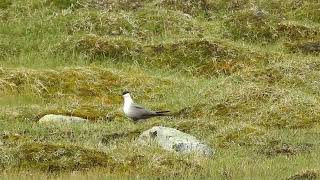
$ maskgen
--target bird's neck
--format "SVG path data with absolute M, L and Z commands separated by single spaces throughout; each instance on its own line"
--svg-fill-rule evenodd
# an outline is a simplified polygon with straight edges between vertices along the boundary
M 129 106 L 127 105 L 133 104 L 133 101 L 130 95 L 126 96 L 124 98 L 124 106 Z

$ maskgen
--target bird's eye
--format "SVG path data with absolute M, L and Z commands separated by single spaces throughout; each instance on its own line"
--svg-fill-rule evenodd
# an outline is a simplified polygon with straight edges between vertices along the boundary
M 127 91 L 125 91 L 121 94 L 124 95 L 130 93 Z

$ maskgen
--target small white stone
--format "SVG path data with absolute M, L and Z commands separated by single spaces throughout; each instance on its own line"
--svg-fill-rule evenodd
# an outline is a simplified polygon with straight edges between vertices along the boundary
M 50 115 L 46 115 L 39 120 L 38 122 L 41 123 L 84 123 L 89 121 L 87 119 L 79 118 L 81 117 L 69 116 L 60 115 L 48 114 Z

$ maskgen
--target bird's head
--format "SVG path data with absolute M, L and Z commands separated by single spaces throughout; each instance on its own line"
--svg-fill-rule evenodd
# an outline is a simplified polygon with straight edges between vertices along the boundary
M 130 97 L 130 92 L 128 91 L 124 91 L 122 94 L 123 98 L 127 98 Z

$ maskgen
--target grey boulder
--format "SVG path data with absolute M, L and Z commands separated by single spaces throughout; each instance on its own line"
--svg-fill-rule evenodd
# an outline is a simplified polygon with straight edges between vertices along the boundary
M 72 116 L 59 115 L 49 114 L 44 116 L 37 122 L 42 123 L 82 123 L 89 122 L 87 121 L 89 120 L 78 117 Z
M 208 146 L 209 145 L 203 143 L 193 136 L 190 135 L 173 128 L 164 127 L 160 126 L 156 126 L 146 131 L 145 131 L 139 136 L 138 141 L 139 142 L 143 144 L 150 144 L 155 143 L 159 145 L 161 147 L 166 150 L 179 152 L 182 153 L 194 153 L 202 155 L 207 157 L 211 157 L 214 153 L 214 150 Z

